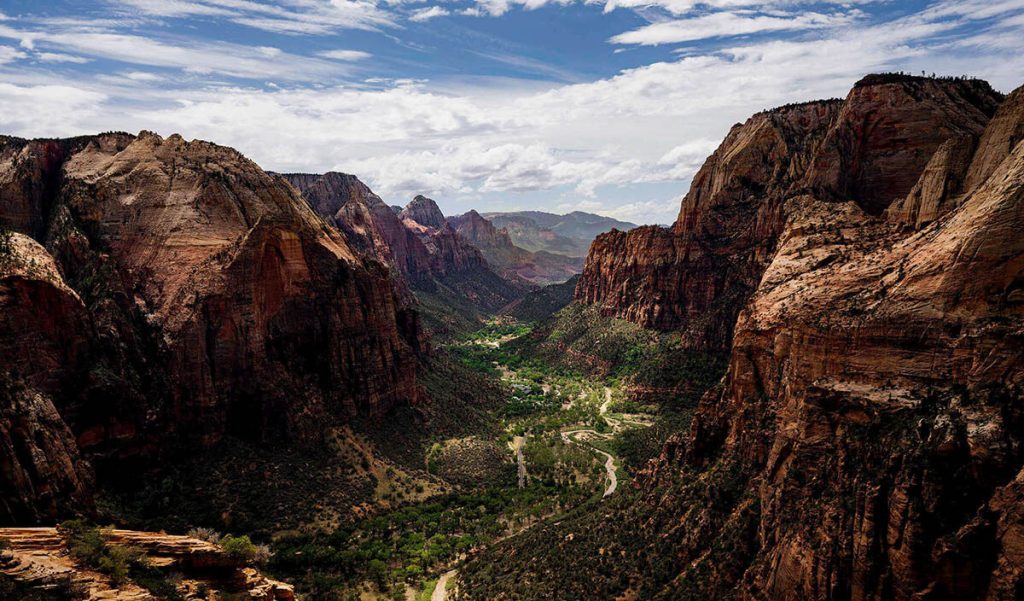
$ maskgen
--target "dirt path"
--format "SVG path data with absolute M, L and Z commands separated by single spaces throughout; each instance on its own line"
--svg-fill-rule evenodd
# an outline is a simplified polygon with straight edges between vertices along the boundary
M 458 574 L 456 570 L 450 570 L 442 575 L 437 582 L 431 597 L 431 601 L 447 601 L 447 583 Z
M 518 488 L 524 488 L 527 474 L 525 460 L 523 451 L 523 447 L 525 443 L 525 436 L 517 436 L 513 438 L 512 445 L 516 455 L 517 465 L 517 474 Z

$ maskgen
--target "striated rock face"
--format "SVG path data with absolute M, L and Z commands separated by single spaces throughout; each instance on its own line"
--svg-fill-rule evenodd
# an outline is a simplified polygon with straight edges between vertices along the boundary
M 628 319 L 646 327 L 680 331 L 685 346 L 721 350 L 729 348 L 733 326 L 740 308 L 757 286 L 771 258 L 784 224 L 784 199 L 809 190 L 822 199 L 833 201 L 851 200 L 873 215 L 881 212 L 894 200 L 910 193 L 940 146 L 950 138 L 973 139 L 979 137 L 1002 97 L 982 82 L 899 77 L 870 77 L 857 84 L 845 100 L 794 105 L 762 113 L 733 128 L 726 139 L 702 167 L 683 201 L 678 219 L 671 230 L 648 227 L 625 233 L 611 231 L 595 240 L 575 294 L 578 301 L 599 306 L 604 314 Z M 922 183 L 921 196 L 962 177 L 963 152 L 951 145 L 949 156 L 932 166 L 937 175 Z M 899 218 L 918 222 L 923 209 L 926 221 L 946 201 L 911 201 Z
M 361 258 L 338 232 L 324 223 L 282 178 L 271 176 L 233 150 L 207 143 L 144 133 L 137 137 L 121 134 L 48 142 L 22 142 L 23 149 L 8 157 L 39 156 L 43 149 L 57 157 L 41 179 L 60 183 L 40 196 L 20 197 L 18 191 L 38 189 L 39 172 L 3 165 L 0 172 L 21 174 L 4 185 L 5 198 L 37 201 L 26 213 L 16 201 L 12 217 L 0 206 L 4 221 L 46 242 L 53 284 L 4 277 L 8 292 L 0 300 L 15 319 L 0 319 L 0 338 L 33 341 L 0 349 L 0 370 L 49 398 L 99 471 L 116 477 L 126 457 L 152 458 L 177 445 L 212 446 L 228 433 L 251 439 L 317 442 L 326 425 L 358 415 L 381 416 L 397 405 L 417 402 L 416 355 L 421 336 L 415 314 L 379 263 Z M 42 234 L 31 231 L 24 214 L 48 216 Z M 53 311 L 38 311 L 38 302 L 47 302 Z M 43 370 L 49 364 L 60 364 L 64 370 Z
M 323 175 L 291 174 L 284 175 L 306 198 L 317 213 L 341 230 L 352 245 L 359 250 L 395 267 L 406 280 L 414 284 L 428 284 L 435 273 L 435 266 L 429 251 L 416 234 L 405 226 L 392 207 L 387 206 L 384 201 L 353 175 L 330 172 Z
M 940 144 L 954 136 L 980 136 L 1002 99 L 987 83 L 977 80 L 953 81 L 911 77 L 869 76 L 857 83 L 847 98 L 835 123 L 817 151 L 802 188 L 823 199 L 854 200 L 868 213 L 877 214 L 908 193 Z
M 506 230 L 497 228 L 473 209 L 463 215 L 447 219 L 460 236 L 479 249 L 490 264 L 508 279 L 523 280 L 538 284 L 559 283 L 576 275 L 582 267 L 582 261 L 572 258 L 543 251 L 531 252 L 514 245 Z
M 662 528 L 646 535 L 672 552 L 673 568 L 646 598 L 702 598 L 848 600 L 1017 599 L 1024 587 L 1021 565 L 1021 471 L 1024 466 L 1024 297 L 1024 144 L 1019 142 L 980 185 L 964 189 L 959 202 L 939 205 L 928 220 L 913 221 L 914 229 L 872 215 L 860 204 L 797 194 L 784 202 L 784 225 L 762 278 L 737 320 L 727 378 L 703 397 L 689 433 L 677 436 L 638 479 L 652 511 L 649 523 Z M 985 143 L 1003 138 L 991 131 L 1013 129 L 1003 119 L 991 121 L 975 153 L 943 144 L 918 179 L 934 178 L 936 165 L 975 165 L 996 154 Z M 1019 114 L 1015 93 L 999 114 Z M 928 197 L 916 186 L 909 200 Z
M 834 101 L 793 106 L 762 113 L 735 127 L 695 177 L 690 191 L 683 200 L 680 218 L 672 229 L 648 226 L 625 232 L 613 231 L 598 237 L 592 246 L 575 294 L 578 301 L 600 306 L 603 313 L 662 330 L 682 330 L 684 343 L 693 348 L 728 349 L 733 322 L 745 298 L 754 290 L 774 247 L 774 240 L 782 226 L 782 204 L 787 190 L 805 174 L 814 147 L 837 117 L 841 104 Z
M 74 375 L 74 366 L 86 353 L 91 330 L 86 310 L 78 295 L 65 284 L 51 256 L 37 243 L 23 234 L 9 234 L 0 239 L 0 346 L 7 370 L 0 373 L 0 491 L 0 523 L 48 521 L 67 513 L 69 505 L 84 513 L 92 511 L 93 477 L 91 467 L 82 460 L 73 434 L 53 403 L 53 399 L 39 390 L 57 391 L 63 381 Z
M 435 201 L 421 195 L 417 195 L 403 210 L 399 215 L 402 220 L 411 220 L 425 227 L 439 229 L 443 227 L 445 223 L 445 217 L 437 205 Z

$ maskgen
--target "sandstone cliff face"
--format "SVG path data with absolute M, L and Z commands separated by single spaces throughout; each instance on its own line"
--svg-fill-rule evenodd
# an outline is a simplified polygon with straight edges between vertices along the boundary
M 1018 142 L 984 181 L 912 228 L 869 214 L 877 207 L 798 194 L 785 201 L 785 223 L 762 279 L 738 318 L 727 378 L 703 398 L 689 433 L 676 437 L 638 479 L 645 489 L 660 544 L 674 548 L 672 578 L 656 586 L 651 598 L 685 597 L 800 600 L 1016 599 L 1024 588 L 1021 560 L 1020 472 L 1024 466 L 1024 294 L 1024 243 L 1018 233 L 1024 225 L 1024 145 Z M 972 159 L 960 149 L 942 145 L 920 179 L 937 164 L 987 163 L 996 153 L 984 141 L 1006 139 L 991 130 L 1007 131 L 1008 119 L 993 120 Z M 1016 94 L 1000 110 L 1000 114 L 1020 114 Z
M 843 101 L 818 102 L 785 107 L 762 113 L 735 127 L 696 175 L 690 190 L 683 200 L 678 220 L 670 231 L 649 227 L 625 233 L 611 232 L 595 239 L 576 292 L 577 301 L 600 306 L 604 314 L 627 319 L 646 327 L 681 331 L 683 343 L 692 348 L 728 350 L 737 313 L 757 286 L 771 257 L 785 221 L 783 210 L 784 199 L 805 190 L 827 200 L 853 200 L 869 213 L 878 214 L 893 200 L 906 196 L 920 179 L 923 169 L 944 142 L 954 136 L 978 138 L 1002 97 L 982 82 L 866 77 Z M 917 221 L 920 209 L 903 211 Z
M 53 142 L 27 142 L 12 157 L 39 156 L 42 149 L 57 148 L 59 157 L 41 177 L 59 184 L 40 196 L 25 196 L 18 191 L 35 190 L 38 172 L 6 166 L 0 171 L 21 174 L 4 186 L 17 214 L 48 215 L 43 234 L 30 231 L 29 220 L 4 218 L 45 244 L 69 290 L 22 291 L 24 283 L 3 298 L 7 315 L 24 315 L 26 319 L 4 320 L 2 336 L 44 342 L 35 350 L 6 345 L 0 353 L 0 368 L 36 391 L 49 397 L 76 437 L 78 446 L 103 474 L 116 472 L 126 457 L 154 457 L 179 444 L 210 446 L 229 433 L 256 440 L 317 441 L 326 425 L 358 415 L 380 416 L 399 404 L 418 402 L 415 355 L 421 339 L 416 317 L 380 263 L 359 257 L 339 233 L 322 222 L 286 182 L 265 172 L 233 150 L 206 143 L 144 133 L 137 137 L 120 134 Z M 48 360 L 66 366 L 45 378 L 25 371 L 27 362 L 39 373 Z M 48 294 L 53 312 L 40 312 L 34 303 Z M 65 340 L 81 332 L 83 350 Z
M 572 258 L 543 251 L 531 252 L 514 245 L 506 230 L 497 228 L 473 209 L 463 215 L 447 219 L 460 236 L 479 249 L 490 265 L 508 279 L 528 281 L 537 284 L 560 283 L 576 275 L 582 267 L 582 261 Z
M 680 217 L 672 230 L 649 225 L 625 233 L 616 231 L 599 236 L 593 244 L 577 288 L 576 300 L 600 306 L 603 313 L 661 330 L 682 330 L 684 343 L 690 347 L 720 350 L 729 347 L 731 328 L 744 299 L 754 290 L 774 247 L 774 240 L 782 224 L 782 203 L 786 190 L 804 175 L 814 146 L 838 115 L 840 103 L 826 102 L 793 106 L 762 113 L 735 128 L 697 174 L 683 202 Z
M 412 230 L 407 229 L 392 207 L 388 206 L 364 184 L 352 175 L 331 172 L 323 175 L 287 174 L 283 176 L 300 191 L 318 214 L 340 229 L 355 248 L 395 267 L 402 276 L 414 284 L 427 284 L 435 271 L 429 251 Z

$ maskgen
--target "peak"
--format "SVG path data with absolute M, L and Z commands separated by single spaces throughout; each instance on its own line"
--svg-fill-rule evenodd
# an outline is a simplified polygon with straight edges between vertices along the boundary
M 445 222 L 445 218 L 435 201 L 422 195 L 417 195 L 413 199 L 405 208 L 400 215 L 403 219 L 411 219 L 423 226 L 435 228 L 441 228 Z

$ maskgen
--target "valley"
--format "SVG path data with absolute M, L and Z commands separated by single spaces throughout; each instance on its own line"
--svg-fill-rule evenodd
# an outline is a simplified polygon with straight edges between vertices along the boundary
M 602 500 L 626 485 L 630 474 L 616 455 L 624 433 L 652 425 L 645 408 L 627 402 L 622 383 L 551 366 L 514 350 L 516 341 L 530 334 L 532 326 L 501 319 L 451 342 L 448 351 L 463 364 L 501 383 L 506 395 L 504 404 L 495 410 L 496 436 L 482 434 L 433 441 L 426 455 L 422 488 L 433 476 L 447 482 L 461 482 L 457 492 L 433 496 L 421 502 L 408 498 L 393 510 L 384 510 L 340 529 L 319 534 L 279 533 L 273 537 L 270 573 L 297 585 L 297 592 L 319 598 L 335 593 L 342 598 L 378 599 L 444 599 L 459 590 L 458 571 L 462 563 L 493 545 L 509 540 L 571 511 L 598 511 Z M 506 453 L 479 453 L 480 448 L 501 449 Z M 475 458 L 485 465 L 469 465 Z M 304 577 L 312 568 L 316 576 Z

